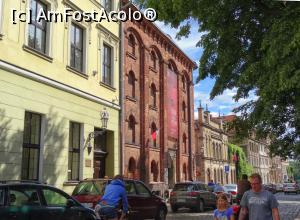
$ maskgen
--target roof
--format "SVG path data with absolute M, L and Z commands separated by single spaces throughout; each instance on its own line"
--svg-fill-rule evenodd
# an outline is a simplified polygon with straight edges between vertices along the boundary
M 226 122 L 230 122 L 234 121 L 237 117 L 236 115 L 229 115 L 225 116 L 222 116 L 223 121 Z

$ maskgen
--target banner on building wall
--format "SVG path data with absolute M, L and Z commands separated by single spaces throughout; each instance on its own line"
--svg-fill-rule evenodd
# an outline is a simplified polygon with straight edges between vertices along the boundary
M 177 74 L 172 71 L 173 70 L 168 69 L 167 74 L 167 117 L 168 127 L 167 132 L 168 130 L 168 136 L 172 137 L 177 139 L 178 137 L 178 91 L 177 78 Z
M 224 171 L 225 173 L 229 173 L 229 168 L 230 170 L 229 165 L 225 165 L 224 167 Z

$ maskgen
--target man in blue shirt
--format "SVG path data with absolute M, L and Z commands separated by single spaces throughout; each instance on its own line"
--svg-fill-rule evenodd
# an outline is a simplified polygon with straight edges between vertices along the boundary
M 95 211 L 98 218 L 99 218 L 98 214 L 100 213 L 100 215 L 105 216 L 106 219 L 114 220 L 118 220 L 118 216 L 117 209 L 121 200 L 122 200 L 123 209 L 122 214 L 120 218 L 120 220 L 122 220 L 126 214 L 128 210 L 128 203 L 127 196 L 125 188 L 125 184 L 121 175 L 116 175 L 113 179 L 110 184 L 106 186 L 104 194 L 99 202 L 99 204 L 95 207 Z

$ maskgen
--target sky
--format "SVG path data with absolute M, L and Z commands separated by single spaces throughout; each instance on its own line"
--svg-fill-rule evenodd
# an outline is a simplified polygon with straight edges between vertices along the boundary
M 223 94 L 218 96 L 213 100 L 209 100 L 209 95 L 213 87 L 215 80 L 210 78 L 203 80 L 196 84 L 195 81 L 198 75 L 198 69 L 193 70 L 194 90 L 194 111 L 195 119 L 197 119 L 197 109 L 199 106 L 201 99 L 201 105 L 205 108 L 207 104 L 209 110 L 213 116 L 218 116 L 220 111 L 220 115 L 226 115 L 233 114 L 231 110 L 236 107 L 247 102 L 250 98 L 253 99 L 254 95 L 252 94 L 249 99 L 243 99 L 238 101 L 240 102 L 236 102 L 231 98 L 236 94 L 236 89 L 230 90 L 225 90 Z M 198 65 L 204 49 L 200 47 L 196 47 L 197 42 L 201 39 L 201 33 L 198 32 L 198 26 L 197 22 L 191 21 L 191 32 L 188 38 L 182 37 L 181 40 L 177 40 L 175 37 L 178 30 L 170 27 L 162 22 L 156 21 L 155 23 L 164 33 L 169 35 L 176 44 Z

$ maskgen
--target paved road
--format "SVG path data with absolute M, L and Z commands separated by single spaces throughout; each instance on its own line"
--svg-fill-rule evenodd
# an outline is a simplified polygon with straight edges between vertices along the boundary
M 296 195 L 292 194 L 288 195 L 284 195 L 283 193 L 277 193 L 275 195 L 279 202 L 279 207 L 281 218 L 281 220 L 300 220 L 300 194 Z M 205 212 L 201 213 L 197 213 L 193 212 L 188 209 L 179 209 L 177 213 L 172 213 L 172 212 L 169 207 L 169 212 L 167 218 L 167 220 L 186 220 L 184 219 L 193 220 L 208 220 L 213 219 L 213 211 L 214 210 L 210 209 L 205 210 Z

